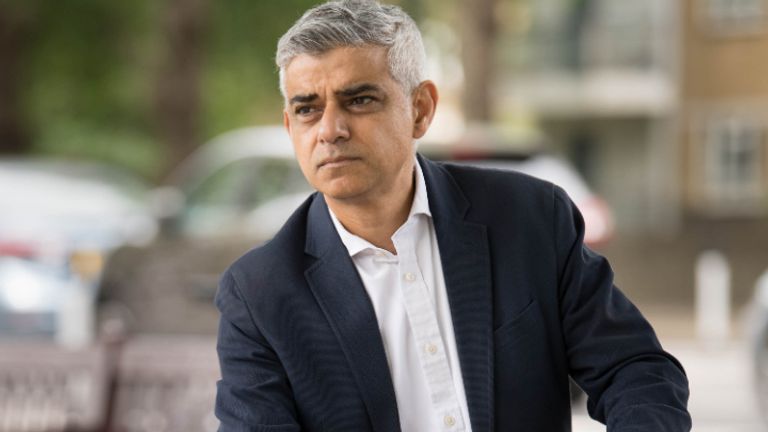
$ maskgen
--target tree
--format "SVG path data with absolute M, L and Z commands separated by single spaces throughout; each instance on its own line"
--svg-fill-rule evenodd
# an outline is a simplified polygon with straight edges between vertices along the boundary
M 8 153 L 12 154 L 29 152 L 31 144 L 26 121 L 22 108 L 21 79 L 22 55 L 25 51 L 28 31 L 30 23 L 27 11 L 23 8 L 13 7 L 4 1 L 0 1 L 0 66 L 0 119 L 0 153 Z
M 201 91 L 200 76 L 203 61 L 204 39 L 207 27 L 209 0 L 167 0 L 162 23 L 162 34 L 166 44 L 157 78 L 155 96 L 155 113 L 159 128 L 158 132 L 167 149 L 166 170 L 176 165 L 200 144 Z
M 470 122 L 487 122 L 493 119 L 491 87 L 493 82 L 494 48 L 496 33 L 496 26 L 494 15 L 497 0 L 460 0 L 460 5 L 462 52 L 461 56 L 464 70 L 465 81 L 463 102 L 466 119 Z

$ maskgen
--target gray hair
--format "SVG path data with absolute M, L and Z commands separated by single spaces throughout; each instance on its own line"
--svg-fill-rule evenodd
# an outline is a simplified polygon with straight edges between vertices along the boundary
M 279 39 L 276 56 L 276 62 L 279 69 L 280 89 L 285 97 L 285 69 L 296 56 L 303 54 L 318 55 L 339 47 L 374 45 L 388 48 L 389 71 L 392 77 L 409 93 L 423 81 L 426 56 L 420 31 L 411 17 L 398 7 L 393 5 L 382 5 L 374 0 L 338 0 L 324 3 L 309 10 Z

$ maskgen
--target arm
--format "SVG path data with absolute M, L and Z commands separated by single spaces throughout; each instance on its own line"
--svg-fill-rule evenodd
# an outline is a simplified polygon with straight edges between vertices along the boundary
M 651 327 L 638 310 L 613 284 L 613 273 L 606 259 L 583 246 L 584 225 L 581 216 L 562 190 L 556 187 L 554 200 L 555 214 L 555 239 L 557 247 L 560 311 L 571 375 L 589 396 L 588 409 L 592 417 L 606 424 L 611 432 L 668 431 L 690 431 L 692 421 L 687 411 L 688 383 L 682 367 L 676 359 L 663 350 Z
M 300 430 L 297 420 L 295 404 L 288 379 L 279 359 L 254 323 L 246 304 L 243 300 L 235 280 L 230 271 L 226 271 L 222 278 L 215 302 L 221 313 L 217 347 L 222 375 L 222 379 L 218 382 L 215 412 L 221 423 L 219 432 L 295 432 Z

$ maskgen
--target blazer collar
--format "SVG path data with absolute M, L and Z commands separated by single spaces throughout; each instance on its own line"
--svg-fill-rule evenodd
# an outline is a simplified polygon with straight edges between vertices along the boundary
M 491 266 L 485 226 L 463 220 L 471 206 L 451 175 L 445 168 L 419 156 L 418 160 L 423 171 L 439 248 L 473 432 L 491 431 L 493 423 L 493 366 L 492 343 Z M 313 293 L 336 335 L 347 359 L 369 413 L 374 431 L 381 432 L 399 431 L 399 419 L 394 391 L 387 361 L 374 310 L 352 261 L 331 221 L 325 200 L 319 193 L 309 209 L 305 252 L 318 259 L 304 273 Z
M 374 432 L 400 432 L 400 427 L 396 399 L 389 368 L 374 309 L 352 260 L 342 242 L 330 218 L 329 211 L 322 195 L 318 193 L 309 209 L 305 252 L 318 259 L 305 270 L 305 277 L 318 303 L 335 334 L 347 360 L 368 413 Z

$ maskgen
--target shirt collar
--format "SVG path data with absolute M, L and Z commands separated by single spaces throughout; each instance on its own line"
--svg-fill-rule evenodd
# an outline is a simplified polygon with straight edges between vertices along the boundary
M 428 217 L 432 217 L 429 204 L 426 186 L 422 169 L 416 158 L 414 164 L 414 171 L 415 191 L 410 211 L 406 223 L 418 215 L 422 214 Z M 332 221 L 343 243 L 347 249 L 350 256 L 354 256 L 367 249 L 380 249 L 366 240 L 349 232 L 340 222 L 329 206 L 327 206 Z
M 422 169 L 417 159 L 414 161 L 415 169 L 415 190 L 414 197 L 409 217 L 410 218 L 415 215 L 423 214 L 431 218 L 432 217 L 429 205 L 428 197 L 425 180 Z

